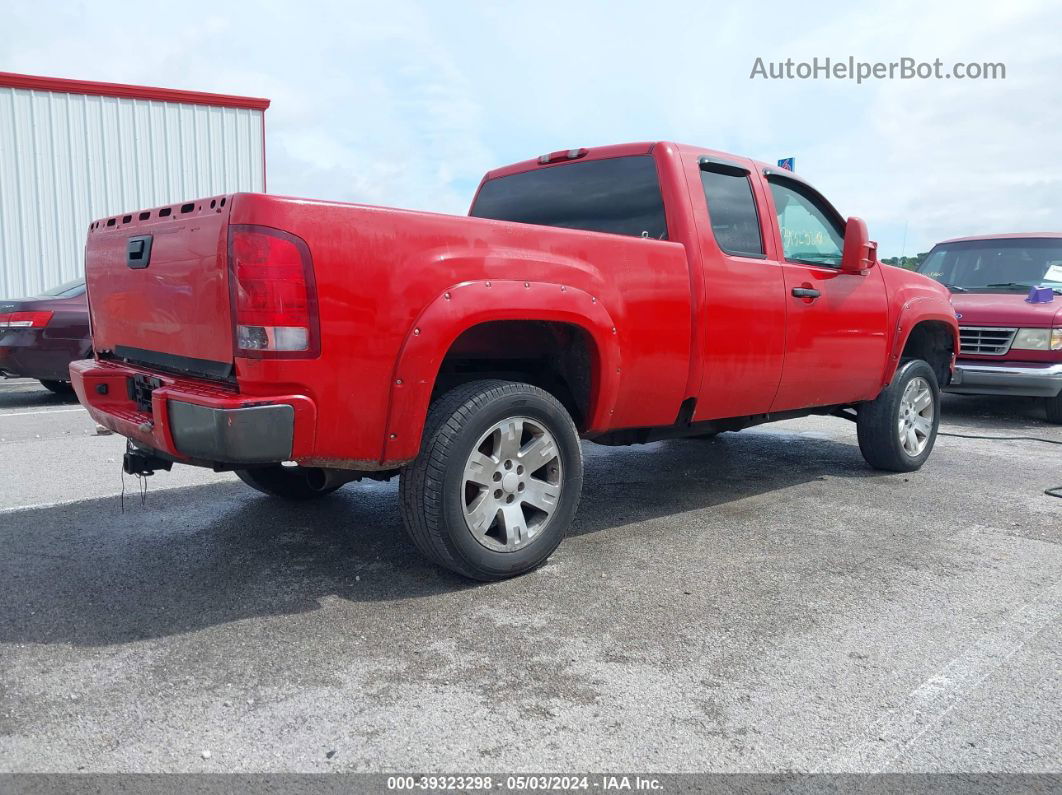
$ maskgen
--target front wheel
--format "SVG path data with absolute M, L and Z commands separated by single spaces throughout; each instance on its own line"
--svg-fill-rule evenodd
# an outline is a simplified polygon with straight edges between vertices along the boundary
M 918 470 L 929 457 L 935 442 L 940 421 L 939 402 L 939 389 L 935 373 L 931 366 L 923 360 L 911 360 L 901 365 L 892 381 L 874 400 L 859 406 L 857 424 L 859 447 L 866 461 L 874 468 L 898 472 L 908 472 Z
M 328 481 L 321 469 L 309 467 L 275 465 L 235 470 L 235 474 L 246 484 L 267 495 L 292 500 L 305 500 L 323 496 L 332 493 L 341 485 Z
M 1062 424 L 1062 392 L 1054 397 L 1045 398 L 1046 418 L 1048 422 L 1055 424 Z
M 401 474 L 400 489 L 402 517 L 408 533 L 419 550 L 433 562 L 472 579 L 488 581 L 517 576 L 542 565 L 563 539 L 575 515 L 582 487 L 582 460 L 577 431 L 567 411 L 552 395 L 533 385 L 486 379 L 463 385 L 442 396 L 431 407 L 425 427 L 420 454 Z

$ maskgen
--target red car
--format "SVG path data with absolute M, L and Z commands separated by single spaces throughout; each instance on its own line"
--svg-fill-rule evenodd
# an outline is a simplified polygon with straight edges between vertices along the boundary
M 1049 421 L 1062 424 L 1062 233 L 997 235 L 956 239 L 943 242 L 933 248 L 918 270 L 949 287 L 959 320 L 961 344 L 960 355 L 949 390 L 957 393 L 1022 396 L 1043 399 Z
M 254 489 L 285 498 L 314 498 L 360 477 L 386 478 L 399 473 L 402 514 L 411 539 L 427 557 L 466 576 L 490 580 L 526 572 L 547 560 L 573 520 L 582 487 L 581 437 L 608 445 L 709 434 L 807 414 L 836 414 L 857 422 L 860 449 L 871 466 L 894 471 L 915 471 L 930 455 L 939 423 L 938 386 L 949 381 L 959 333 L 947 289 L 924 276 L 879 264 L 863 221 L 844 218 L 802 177 L 746 158 L 670 143 L 644 143 L 556 152 L 487 173 L 466 217 L 252 194 L 216 197 L 101 219 L 89 227 L 86 260 L 96 358 L 70 367 L 78 397 L 98 422 L 133 440 L 126 467 L 141 474 L 178 462 L 233 470 Z
M 37 379 L 51 391 L 62 394 L 71 394 L 69 368 L 71 362 L 92 355 L 85 282 L 83 278 L 60 285 L 35 297 L 16 300 L 0 300 L 0 373 L 8 377 L 25 377 Z

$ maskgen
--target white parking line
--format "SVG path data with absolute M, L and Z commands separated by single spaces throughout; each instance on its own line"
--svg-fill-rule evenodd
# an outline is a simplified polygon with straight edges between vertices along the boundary
M 60 413 L 81 412 L 86 410 L 81 406 L 74 408 L 68 408 L 50 409 L 8 413 L 0 414 L 0 417 L 10 417 L 25 416 L 55 413 Z
M 1031 601 L 1014 611 L 999 624 L 982 635 L 969 647 L 913 690 L 901 704 L 885 712 L 862 736 L 809 772 L 858 771 L 862 773 L 886 773 L 950 712 L 1030 641 L 1059 618 L 1062 584 L 1055 584 L 1042 591 Z
M 64 500 L 31 504 L 0 508 L 0 515 L 4 515 L 14 513 L 38 509 L 52 508 L 64 505 L 71 505 L 79 502 L 86 501 L 83 499 L 72 499 L 68 500 Z

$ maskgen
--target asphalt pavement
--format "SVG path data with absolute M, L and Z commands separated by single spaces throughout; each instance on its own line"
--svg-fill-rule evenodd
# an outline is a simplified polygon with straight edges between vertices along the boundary
M 1042 491 L 1062 484 L 1062 445 L 943 436 L 922 472 L 904 475 L 870 471 L 856 448 L 854 426 L 840 419 L 810 418 L 697 440 L 624 448 L 586 447 L 586 488 L 574 531 L 542 570 L 508 582 L 474 585 L 425 563 L 402 535 L 395 483 L 352 484 L 312 504 L 288 505 L 253 492 L 230 475 L 179 467 L 141 482 L 119 475 L 123 439 L 100 434 L 83 410 L 27 381 L 0 384 L 0 771 L 647 771 L 1050 772 L 1062 761 L 1062 504 Z M 1062 441 L 1033 402 L 948 396 L 944 432 Z

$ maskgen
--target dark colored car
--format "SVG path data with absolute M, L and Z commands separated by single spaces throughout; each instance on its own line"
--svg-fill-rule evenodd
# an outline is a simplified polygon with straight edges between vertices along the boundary
M 35 297 L 16 300 L 0 300 L 0 374 L 9 377 L 27 377 L 37 379 L 47 388 L 56 393 L 71 393 L 69 370 L 70 362 L 92 356 L 85 283 L 84 278 L 62 284 Z

